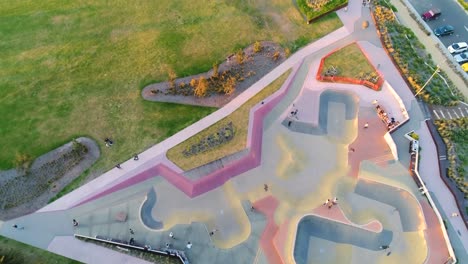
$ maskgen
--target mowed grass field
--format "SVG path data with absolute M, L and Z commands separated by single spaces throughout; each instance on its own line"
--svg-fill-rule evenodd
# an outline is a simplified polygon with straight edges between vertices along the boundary
M 164 139 L 217 109 L 142 101 L 140 93 L 143 86 L 153 82 L 166 80 L 168 71 L 173 69 L 179 77 L 204 72 L 236 50 L 258 40 L 272 40 L 294 50 L 342 26 L 335 13 L 311 25 L 306 25 L 301 16 L 290 0 L 257 1 L 221 0 L 96 1 L 92 0 L 70 1 L 66 0 L 20 1 L 0 1 L 0 154 L 0 169 L 13 168 L 17 154 L 28 155 L 33 159 L 78 136 L 88 136 L 98 141 L 102 151 L 102 158 L 89 170 L 95 174 L 103 172 L 120 162 Z M 116 142 L 112 148 L 105 148 L 103 140 L 109 136 Z

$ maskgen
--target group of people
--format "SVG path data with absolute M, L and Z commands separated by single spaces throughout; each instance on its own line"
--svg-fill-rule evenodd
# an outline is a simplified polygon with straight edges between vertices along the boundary
M 376 108 L 376 110 L 378 115 L 382 121 L 383 122 L 387 125 L 387 129 L 390 130 L 394 128 L 395 126 L 399 124 L 400 123 L 396 121 L 394 117 L 392 117 L 390 118 L 383 108 L 379 105 L 377 103 Z
M 339 204 L 338 203 L 338 198 L 336 197 L 334 197 L 333 200 L 327 199 L 323 205 L 329 206 L 328 207 L 328 209 L 331 209 L 333 205 Z

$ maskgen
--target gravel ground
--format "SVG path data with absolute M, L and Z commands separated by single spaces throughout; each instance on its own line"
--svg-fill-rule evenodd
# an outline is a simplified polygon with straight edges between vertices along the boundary
M 37 158 L 33 163 L 26 174 L 18 171 L 15 169 L 4 171 L 0 171 L 0 186 L 8 186 L 8 188 L 2 189 L 2 197 L 0 197 L 0 220 L 7 220 L 31 213 L 45 206 L 51 198 L 93 164 L 100 157 L 100 151 L 98 146 L 92 139 L 81 137 L 76 140 L 87 148 L 87 152 L 78 159 L 66 159 L 64 155 L 71 152 L 73 147 L 72 141 Z M 18 205 L 12 208 L 4 209 L 6 197 L 19 200 Z M 43 190 L 40 186 L 46 186 Z M 27 199 L 21 199 L 27 196 Z
M 167 95 L 163 93 L 169 88 L 169 82 L 158 83 L 149 85 L 142 90 L 142 95 L 145 100 L 161 102 L 167 102 L 202 106 L 221 107 L 228 103 L 280 64 L 286 59 L 284 51 L 278 44 L 266 41 L 261 43 L 263 48 L 259 53 L 254 53 L 253 48 L 253 44 L 244 49 L 245 58 L 249 58 L 243 64 L 244 80 L 237 83 L 235 92 L 231 95 L 217 94 L 199 98 L 193 95 L 186 96 L 184 95 Z M 240 68 L 240 66 L 236 61 L 235 55 L 219 64 L 219 72 Z M 205 73 L 180 78 L 175 80 L 176 86 L 183 82 L 187 85 L 193 78 L 198 79 L 201 75 L 208 79 L 213 75 L 213 69 Z M 276 50 L 280 52 L 280 57 L 276 60 L 271 59 Z M 156 94 L 152 94 L 150 90 L 158 90 L 163 92 Z M 246 75 L 252 70 L 257 74 L 250 76 Z

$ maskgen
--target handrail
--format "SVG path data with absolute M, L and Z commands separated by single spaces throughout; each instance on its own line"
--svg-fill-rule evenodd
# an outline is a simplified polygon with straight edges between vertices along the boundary
M 78 234 L 74 234 L 74 237 L 88 239 L 111 244 L 119 246 L 122 246 L 126 248 L 131 248 L 139 250 L 144 251 L 152 252 L 157 254 L 169 256 L 176 257 L 184 264 L 189 264 L 189 262 L 183 251 L 176 250 L 172 249 L 163 251 L 162 250 L 150 249 L 146 249 L 143 247 L 118 242 L 110 240 L 102 239 L 97 237 L 91 237 L 83 235 Z
M 454 251 L 447 233 L 445 225 L 443 220 L 438 209 L 435 204 L 425 184 L 420 176 L 418 171 L 419 148 L 415 151 L 415 161 L 413 170 L 422 187 L 422 194 L 426 196 L 438 219 L 441 226 L 442 231 L 449 253 L 452 262 L 451 263 L 449 258 L 446 263 L 449 264 L 453 264 L 457 263 L 457 260 Z M 418 140 L 414 140 L 412 141 L 416 141 Z

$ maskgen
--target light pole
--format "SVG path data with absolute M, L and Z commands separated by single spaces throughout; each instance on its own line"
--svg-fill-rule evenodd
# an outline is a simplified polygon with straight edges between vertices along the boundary
M 440 67 L 438 64 L 434 72 L 426 82 L 421 88 L 415 95 L 415 97 L 423 90 L 432 79 L 439 71 Z

